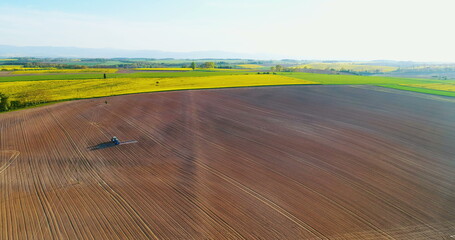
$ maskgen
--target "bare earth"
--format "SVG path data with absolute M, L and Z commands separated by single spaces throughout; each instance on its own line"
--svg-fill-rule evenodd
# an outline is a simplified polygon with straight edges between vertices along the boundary
M 455 103 L 452 99 L 440 98 L 434 99 L 392 90 L 383 91 L 379 88 L 365 89 L 343 86 L 293 86 L 169 92 L 131 95 L 69 102 L 32 109 L 0 114 L 0 239 L 450 239 L 455 233 Z M 112 146 L 105 142 L 115 135 L 122 141 L 137 140 L 135 144 Z

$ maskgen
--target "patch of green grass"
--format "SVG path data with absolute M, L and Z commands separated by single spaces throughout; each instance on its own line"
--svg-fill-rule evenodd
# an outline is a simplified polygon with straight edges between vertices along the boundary
M 339 85 L 376 85 L 399 84 L 409 84 L 432 83 L 441 83 L 441 80 L 423 79 L 402 78 L 384 77 L 368 76 L 346 75 L 332 75 L 324 74 L 302 73 L 294 73 L 280 73 L 280 75 L 318 82 L 322 84 Z
M 416 92 L 430 94 L 436 95 L 445 96 L 455 97 L 455 92 L 438 90 L 422 88 L 408 86 L 398 85 L 378 85 L 378 86 L 395 89 L 399 90 L 403 90 Z
M 281 73 L 280 75 L 297 78 L 310 81 L 318 82 L 324 85 L 372 85 L 396 89 L 437 95 L 444 96 L 448 96 L 455 97 L 455 92 L 451 91 L 447 91 L 424 88 L 412 86 L 406 86 L 400 84 L 431 84 L 440 83 L 444 84 L 451 83 L 450 81 L 427 79 L 400 78 L 388 77 L 365 76 L 347 75 L 330 75 L 324 74 L 302 73 Z

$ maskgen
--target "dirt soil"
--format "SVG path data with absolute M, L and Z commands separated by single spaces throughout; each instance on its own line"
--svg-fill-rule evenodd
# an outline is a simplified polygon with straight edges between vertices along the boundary
M 364 89 L 346 86 L 293 86 L 166 92 L 83 100 L 0 114 L 0 239 L 450 239 L 455 233 L 455 101 L 444 98 L 433 99 L 393 90 L 382 91 L 378 88 Z M 122 141 L 135 140 L 139 143 L 115 146 L 108 142 L 113 135 Z

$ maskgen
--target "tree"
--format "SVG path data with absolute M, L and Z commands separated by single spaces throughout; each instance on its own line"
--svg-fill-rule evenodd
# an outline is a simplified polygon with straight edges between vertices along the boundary
M 283 69 L 283 66 L 279 65 L 276 65 L 275 68 L 276 71 L 279 72 L 283 71 L 284 67 Z
M 7 94 L 0 93 L 0 111 L 8 111 L 9 109 L 9 96 L 5 95 Z
M 16 101 L 10 101 L 10 109 L 18 109 L 24 106 L 25 105 L 20 102 L 20 101 L 14 100 Z
M 215 68 L 216 64 L 215 66 L 215 62 L 206 62 L 203 64 L 203 68 Z
M 192 62 L 190 66 L 194 71 L 196 69 L 196 65 L 195 62 Z
M 272 66 L 271 69 L 272 72 L 276 72 L 276 67 L 274 66 Z

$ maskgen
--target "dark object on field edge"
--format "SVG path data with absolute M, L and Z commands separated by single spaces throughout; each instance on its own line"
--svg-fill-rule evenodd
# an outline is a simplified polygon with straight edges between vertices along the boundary
M 135 140 L 123 141 L 125 142 L 120 142 L 116 136 L 112 137 L 110 141 L 101 143 L 93 146 L 88 147 L 89 150 L 98 150 L 113 147 L 117 145 L 121 145 L 128 144 L 136 143 L 139 142 Z

